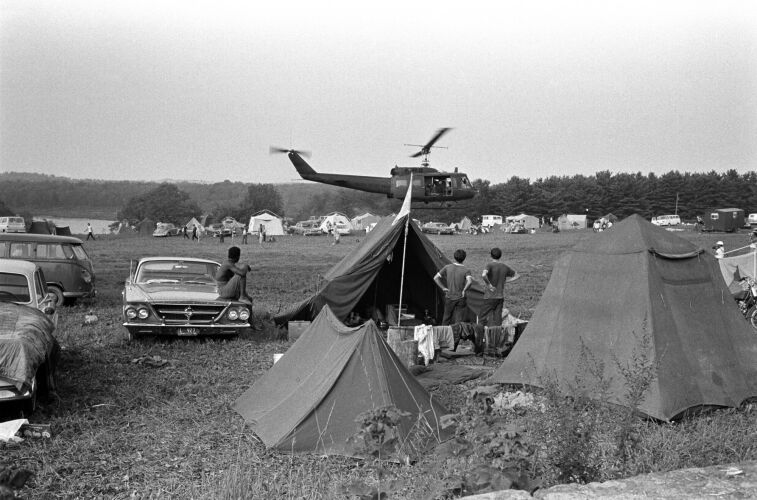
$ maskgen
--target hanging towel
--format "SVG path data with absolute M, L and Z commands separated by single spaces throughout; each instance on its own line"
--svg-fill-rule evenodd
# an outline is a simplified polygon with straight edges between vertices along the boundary
M 414 330 L 414 340 L 418 341 L 418 347 L 419 353 L 423 356 L 425 365 L 428 365 L 430 361 L 434 358 L 434 337 L 433 326 L 423 324 L 415 327 Z

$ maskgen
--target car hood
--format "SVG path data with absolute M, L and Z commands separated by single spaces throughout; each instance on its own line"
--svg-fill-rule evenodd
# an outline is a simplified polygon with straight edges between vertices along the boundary
M 125 288 L 125 299 L 127 302 L 140 301 L 162 301 L 173 302 L 196 301 L 218 301 L 218 289 L 216 284 L 188 284 L 166 283 L 155 283 L 153 284 L 127 284 Z

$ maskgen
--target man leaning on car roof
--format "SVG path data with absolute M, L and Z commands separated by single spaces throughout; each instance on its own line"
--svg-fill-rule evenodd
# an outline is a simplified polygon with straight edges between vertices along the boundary
M 241 249 L 236 246 L 231 246 L 228 251 L 228 259 L 222 263 L 216 274 L 215 278 L 218 285 L 219 297 L 222 298 L 238 300 L 252 304 L 252 298 L 246 293 L 247 275 L 251 270 L 251 266 L 247 264 L 238 264 L 241 254 Z

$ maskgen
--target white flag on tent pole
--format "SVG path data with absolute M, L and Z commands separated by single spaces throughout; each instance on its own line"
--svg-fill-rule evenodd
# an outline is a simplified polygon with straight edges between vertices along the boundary
M 394 226 L 401 218 L 410 213 L 411 200 L 412 196 L 412 173 L 411 173 L 407 192 L 401 208 L 399 212 L 392 223 Z

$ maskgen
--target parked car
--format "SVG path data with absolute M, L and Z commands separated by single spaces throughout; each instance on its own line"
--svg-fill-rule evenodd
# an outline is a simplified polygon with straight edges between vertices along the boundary
M 0 235 L 0 258 L 6 258 L 31 261 L 37 264 L 42 270 L 46 279 L 49 291 L 56 295 L 57 307 L 67 303 L 71 304 L 79 298 L 93 297 L 96 295 L 95 276 L 92 263 L 84 248 L 81 240 L 75 237 L 25 233 L 21 234 L 5 233 Z
M 237 335 L 245 329 L 250 327 L 251 305 L 245 302 L 219 298 L 217 285 L 214 278 L 220 264 L 212 260 L 184 257 L 149 257 L 140 260 L 126 282 L 122 293 L 124 326 L 128 329 L 130 340 L 142 335 L 164 335 L 187 336 L 210 335 Z
M 224 237 L 233 235 L 231 228 L 225 226 L 221 223 L 214 223 L 209 226 L 205 229 L 206 234 L 215 237 L 220 237 L 222 233 Z
M 26 226 L 23 217 L 13 216 L 4 216 L 0 218 L 0 232 L 4 233 L 19 232 L 26 232 Z
M 32 262 L 8 259 L 0 259 L 0 404 L 19 404 L 23 413 L 27 416 L 35 411 L 38 392 L 44 393 L 55 388 L 55 368 L 60 348 L 53 334 L 57 325 L 56 296 L 47 290 L 43 271 Z
M 181 230 L 172 223 L 158 223 L 156 228 L 153 233 L 153 237 L 165 237 L 178 236 Z
M 421 228 L 422 232 L 426 233 L 435 234 L 455 234 L 455 229 L 447 224 L 439 222 L 429 222 L 424 224 Z
M 757 227 L 757 213 L 752 213 L 748 215 L 747 222 L 748 225 L 753 228 Z

